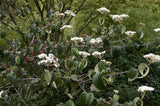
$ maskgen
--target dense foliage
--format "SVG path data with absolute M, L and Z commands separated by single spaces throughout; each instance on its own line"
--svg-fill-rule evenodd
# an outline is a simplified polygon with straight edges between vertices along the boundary
M 91 0 L 23 0 L 0 0 L 0 40 L 1 41 L 0 50 L 0 105 L 25 105 L 42 106 L 46 105 L 55 106 L 72 106 L 76 105 L 83 106 L 101 105 L 108 106 L 117 106 L 121 105 L 128 106 L 144 105 L 153 106 L 160 104 L 159 88 L 160 84 L 159 71 L 160 66 L 159 45 L 159 30 L 154 32 L 153 29 L 158 27 L 158 15 L 154 14 L 159 12 L 157 3 L 159 1 L 147 1 L 156 8 L 152 8 L 146 3 L 137 4 L 142 1 L 130 0 L 108 0 L 108 3 L 104 0 L 95 0 L 94 2 Z M 139 11 L 142 7 L 146 7 L 152 13 L 149 17 L 145 16 L 148 12 Z M 156 20 L 149 21 L 150 17 Z M 153 37 L 147 38 L 151 33 Z M 140 14 L 142 12 L 144 14 L 143 18 Z M 153 42 L 148 42 L 151 38 Z M 101 7 L 106 6 L 108 9 Z M 119 14 L 115 16 L 114 14 Z

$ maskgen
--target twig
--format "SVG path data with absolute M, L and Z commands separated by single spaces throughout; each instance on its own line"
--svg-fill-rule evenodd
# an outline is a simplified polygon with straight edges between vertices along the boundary
M 118 72 L 113 74 L 103 75 L 106 76 L 111 76 L 124 74 L 129 72 L 127 71 L 123 71 L 125 72 Z
M 87 91 L 81 86 L 81 83 L 79 83 L 80 88 L 85 92 Z
M 20 94 L 16 88 L 15 89 L 15 90 L 19 96 L 22 100 L 22 102 L 23 102 L 25 106 L 28 106 Z

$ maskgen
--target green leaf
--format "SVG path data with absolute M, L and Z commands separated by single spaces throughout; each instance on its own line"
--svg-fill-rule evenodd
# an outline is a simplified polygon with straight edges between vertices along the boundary
M 78 81 L 78 76 L 74 74 L 75 75 L 71 75 L 71 79 L 74 81 Z
M 108 40 L 107 40 L 105 36 L 103 39 L 103 47 L 105 50 L 109 48 L 109 44 L 110 45 Z
M 14 72 L 11 71 L 11 72 L 7 74 L 7 80 L 11 82 L 12 83 L 15 81 L 16 77 L 14 73 Z
M 75 61 L 71 59 L 66 59 L 65 61 L 65 65 L 66 69 L 71 71 L 76 69 L 76 67 L 74 65 Z
M 98 66 L 98 63 L 97 63 L 94 69 L 94 70 L 96 73 L 100 73 Z
M 95 72 L 97 73 L 101 73 L 103 69 L 105 71 L 106 70 L 106 66 L 105 66 L 104 62 L 100 62 L 98 63 L 97 63 L 94 69 Z
M 73 56 L 78 57 L 79 56 L 78 53 L 78 49 L 76 48 L 72 48 L 71 51 L 72 55 L 75 55 Z
M 113 99 L 117 100 L 118 102 L 119 98 L 119 95 L 115 94 L 113 97 Z
M 136 99 L 135 97 L 133 101 L 134 105 L 135 106 L 137 106 L 137 102 L 141 99 L 138 97 L 136 97 Z
M 136 34 L 139 39 L 143 38 L 144 34 L 142 30 L 143 29 L 137 29 Z
M 51 80 L 51 74 L 49 70 L 45 70 L 44 78 L 47 83 L 47 85 L 49 85 Z
M 135 103 L 131 102 L 126 102 L 125 101 L 124 106 L 137 106 L 133 104 Z
M 138 69 L 140 73 L 142 76 L 137 78 L 142 78 L 146 76 L 147 76 L 147 75 L 149 72 L 149 68 L 147 64 L 143 63 L 141 63 L 138 67 Z
M 79 101 L 79 105 L 82 106 L 87 106 L 87 104 L 89 96 L 86 92 L 82 92 L 84 93 L 81 93 Z
M 19 65 L 20 65 L 20 58 L 21 57 L 17 56 L 15 58 L 16 63 Z
M 56 26 L 54 23 L 52 26 L 52 33 L 54 33 L 55 32 L 57 27 Z
M 5 31 L 1 31 L 0 36 L 2 37 L 0 38 L 5 38 L 7 34 L 6 33 Z
M 92 78 L 95 73 L 93 69 L 90 69 L 88 72 L 89 79 L 90 78 Z
M 130 68 L 127 74 L 128 80 L 128 81 L 132 81 L 136 79 L 137 78 L 139 74 L 137 69 L 133 68 Z
M 93 77 L 93 83 L 97 89 L 98 88 L 100 90 L 104 89 L 105 88 L 104 81 L 102 79 L 101 75 L 98 73 L 96 73 Z
M 112 56 L 115 58 L 119 57 L 121 54 L 121 47 L 119 46 L 113 46 L 112 49 L 111 53 L 112 51 Z
M 83 60 L 79 63 L 78 70 L 81 72 L 85 67 L 86 69 L 87 63 L 87 59 L 81 59 Z
M 121 30 L 121 34 L 123 34 L 126 30 L 126 26 L 122 25 L 121 28 L 122 26 Z
M 106 66 L 105 66 L 104 62 L 99 62 L 98 65 L 99 71 L 102 72 L 102 70 L 106 70 Z
M 71 100 L 70 100 L 66 102 L 65 105 L 66 106 L 75 106 L 73 101 Z
M 94 94 L 93 93 L 89 93 L 88 96 L 88 103 L 87 101 L 88 105 L 89 106 L 91 106 L 94 100 Z

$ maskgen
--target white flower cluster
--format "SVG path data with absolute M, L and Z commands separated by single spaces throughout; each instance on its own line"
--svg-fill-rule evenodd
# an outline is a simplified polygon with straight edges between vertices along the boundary
M 64 13 L 68 15 L 70 15 L 74 17 L 77 15 L 72 11 L 70 10 L 66 10 Z
M 60 28 L 61 29 L 72 28 L 74 27 L 70 25 L 65 25 Z
M 78 42 L 83 42 L 84 41 L 82 37 L 74 37 L 70 39 L 72 40 L 70 41 L 74 41 L 75 43 Z
M 107 13 L 111 11 L 110 10 L 104 7 L 102 7 L 96 10 L 102 14 L 104 14 L 106 11 Z
M 145 58 L 151 63 L 160 62 L 160 56 L 158 55 L 152 54 L 154 53 L 149 53 L 149 54 L 142 56 Z
M 88 53 L 84 51 L 79 51 L 78 54 L 82 56 L 84 58 L 88 57 L 89 55 L 90 57 L 90 53 Z
M 57 58 L 52 54 L 48 54 L 48 57 L 47 54 L 43 53 L 41 54 L 40 55 L 39 53 L 38 58 L 42 59 L 39 63 L 38 61 L 38 65 L 44 64 L 45 65 L 51 65 L 57 67 L 59 67 L 60 66 L 58 62 L 58 58 Z
M 93 38 L 88 42 L 91 44 L 98 44 L 102 42 L 102 39 L 100 38 L 95 38 L 97 39 Z
M 159 32 L 160 30 L 160 28 L 157 28 L 152 31 Z
M 112 19 L 113 20 L 116 22 L 120 22 L 124 19 L 122 18 L 128 18 L 129 16 L 130 15 L 122 14 L 120 15 L 110 15 L 110 16 Z
M 105 51 L 101 52 L 95 51 L 91 54 L 94 56 L 99 58 L 100 60 L 102 56 L 104 53 L 105 55 Z
M 132 36 L 137 32 L 133 31 L 127 31 L 124 33 L 130 37 L 134 37 Z
M 107 65 L 109 66 L 113 63 L 112 62 L 104 60 L 100 60 L 103 62 Z
M 153 87 L 145 86 L 141 86 L 138 88 L 138 92 L 150 91 L 154 91 L 154 88 Z

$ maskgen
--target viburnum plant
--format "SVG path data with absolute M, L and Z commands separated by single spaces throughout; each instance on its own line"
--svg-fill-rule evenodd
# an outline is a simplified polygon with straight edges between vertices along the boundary
M 110 91 L 114 95 L 111 97 L 96 97 L 95 93 L 96 94 L 108 89 L 108 85 L 113 84 L 116 80 L 116 76 L 124 74 L 128 77 L 128 81 L 132 81 L 143 78 L 148 75 L 149 71 L 149 66 L 156 62 L 160 62 L 160 56 L 152 54 L 142 56 L 147 59 L 149 63 L 145 62 L 145 63 L 135 64 L 137 65 L 123 71 L 119 71 L 117 67 L 118 64 L 114 64 L 116 60 L 119 60 L 121 55 L 127 55 L 126 53 L 129 48 L 138 48 L 136 44 L 143 38 L 143 32 L 139 31 L 126 31 L 126 26 L 122 24 L 124 19 L 130 16 L 125 14 L 117 15 L 109 15 L 110 10 L 104 7 L 97 9 L 97 12 L 101 13 L 99 24 L 103 29 L 100 35 L 95 35 L 93 32 L 92 36 L 84 34 L 82 37 L 73 37 L 72 34 L 68 35 L 67 33 L 61 33 L 65 39 L 63 42 L 56 42 L 49 40 L 53 37 L 49 36 L 57 29 L 66 31 L 74 26 L 68 25 L 60 25 L 61 27 L 50 26 L 48 29 L 36 27 L 41 23 L 37 22 L 33 23 L 30 27 L 31 34 L 35 35 L 38 34 L 42 36 L 34 36 L 31 38 L 29 33 L 28 36 L 29 40 L 23 44 L 17 39 L 13 39 L 10 45 L 8 50 L 4 51 L 4 55 L 6 56 L 6 60 L 2 62 L 0 68 L 1 70 L 0 75 L 0 79 L 2 83 L 0 85 L 0 104 L 17 105 L 47 105 L 68 106 L 72 106 L 76 105 L 83 106 L 102 105 L 107 106 L 135 106 L 140 104 L 143 105 L 143 101 L 146 91 L 154 91 L 154 88 L 147 86 L 142 86 L 136 89 L 137 91 L 142 93 L 142 97 L 137 97 L 132 101 L 127 102 L 123 103 L 119 103 L 119 98 L 124 98 L 119 96 L 120 91 L 116 90 Z M 75 18 L 76 14 L 68 9 L 64 13 L 57 12 L 53 13 L 51 9 L 48 16 L 56 15 L 58 20 L 68 15 Z M 111 17 L 114 23 L 114 24 L 106 28 L 104 25 L 105 20 L 104 17 L 105 14 Z M 136 37 L 137 43 L 135 40 Z

